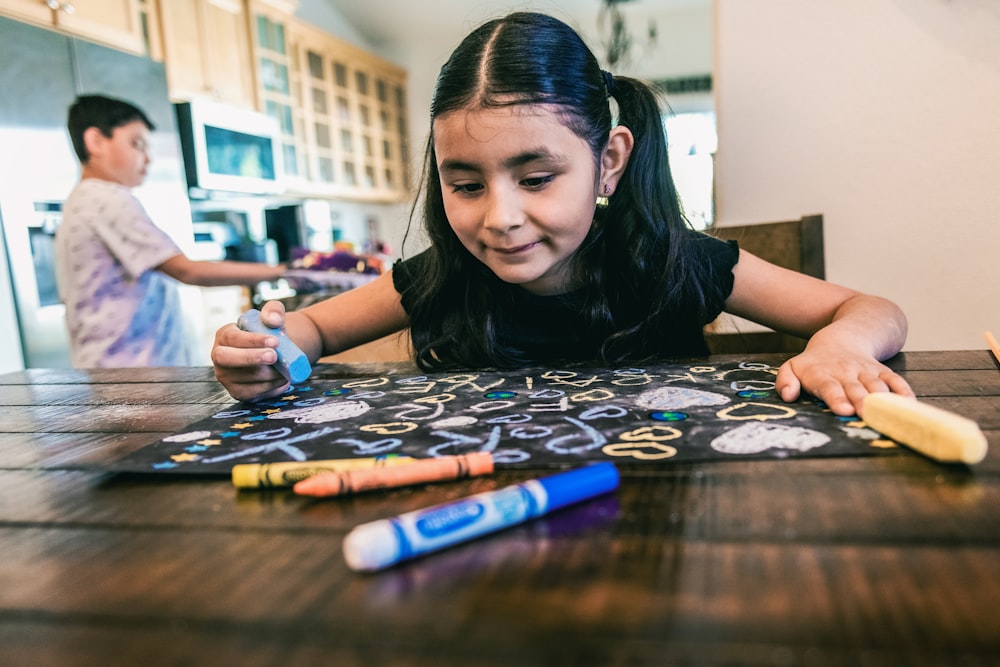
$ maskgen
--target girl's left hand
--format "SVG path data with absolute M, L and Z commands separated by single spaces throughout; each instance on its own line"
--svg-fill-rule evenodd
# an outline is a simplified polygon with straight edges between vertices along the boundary
M 797 400 L 804 391 L 823 401 L 835 414 L 843 416 L 860 415 L 865 395 L 875 392 L 889 392 L 910 396 L 915 395 L 906 380 L 874 358 L 826 347 L 819 351 L 807 350 L 790 359 L 779 368 L 776 380 L 776 388 L 783 400 L 789 402 Z

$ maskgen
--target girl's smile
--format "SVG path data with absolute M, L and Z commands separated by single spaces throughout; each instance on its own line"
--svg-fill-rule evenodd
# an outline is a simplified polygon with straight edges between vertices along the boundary
M 498 253 L 511 255 L 520 254 L 538 246 L 542 242 L 533 243 L 521 246 L 509 248 L 492 248 Z
M 506 107 L 455 111 L 441 116 L 434 121 L 434 146 L 448 222 L 465 248 L 503 280 L 538 294 L 556 294 L 570 290 L 569 269 L 574 255 L 591 228 L 596 204 L 596 160 L 588 145 L 563 124 L 559 115 L 547 107 L 518 105 Z

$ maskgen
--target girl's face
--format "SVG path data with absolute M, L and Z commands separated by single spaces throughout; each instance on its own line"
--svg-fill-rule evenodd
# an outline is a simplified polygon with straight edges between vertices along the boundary
M 597 186 L 596 160 L 588 145 L 561 122 L 558 115 L 545 106 L 512 106 L 508 107 L 454 111 L 436 118 L 433 125 L 434 145 L 446 214 L 451 227 L 466 249 L 504 281 L 541 295 L 563 293 L 573 288 L 569 281 L 569 270 L 574 254 L 588 233 L 594 217 Z
M 90 156 L 87 165 L 90 175 L 131 187 L 137 187 L 143 183 L 151 160 L 149 150 L 149 130 L 143 122 L 139 120 L 114 128 L 111 138 L 106 137 L 96 128 L 88 128 L 87 145 Z

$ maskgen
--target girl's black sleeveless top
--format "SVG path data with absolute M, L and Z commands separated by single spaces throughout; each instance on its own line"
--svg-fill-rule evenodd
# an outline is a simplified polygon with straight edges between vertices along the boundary
M 557 361 L 589 361 L 598 359 L 604 336 L 589 335 L 581 317 L 583 294 L 578 292 L 549 296 L 539 296 L 514 285 L 509 285 L 510 293 L 497 316 L 497 340 L 519 364 L 546 363 Z M 697 232 L 697 240 L 690 244 L 705 267 L 706 282 L 712 283 L 712 288 L 700 290 L 705 294 L 716 295 L 707 303 L 680 303 L 672 310 L 669 321 L 657 337 L 656 350 L 643 350 L 643 357 L 667 358 L 708 354 L 703 328 L 721 313 L 734 284 L 733 269 L 738 260 L 739 251 L 736 242 L 720 240 Z M 407 297 L 407 288 L 421 277 L 427 253 L 422 253 L 396 262 L 393 267 L 394 286 L 402 296 L 402 306 L 409 312 L 410 301 Z

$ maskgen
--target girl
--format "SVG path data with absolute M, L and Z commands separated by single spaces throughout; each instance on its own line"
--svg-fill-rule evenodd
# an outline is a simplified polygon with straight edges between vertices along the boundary
M 608 364 L 707 354 L 702 328 L 725 311 L 810 340 L 804 351 L 781 366 L 776 381 L 782 399 L 792 402 L 803 390 L 821 398 L 836 414 L 853 415 L 868 392 L 887 391 L 913 395 L 906 382 L 879 362 L 902 349 L 906 319 L 894 304 L 772 265 L 729 244 L 690 229 L 682 216 L 667 160 L 667 148 L 657 96 L 647 84 L 601 71 L 596 59 L 572 28 L 551 17 L 533 13 L 515 13 L 482 25 L 465 39 L 441 69 L 433 98 L 423 186 L 422 212 L 431 247 L 371 283 L 288 315 L 278 302 L 263 306 L 262 321 L 285 330 L 312 361 L 409 327 L 418 365 L 427 370 L 463 367 L 513 367 L 578 361 Z M 218 379 L 236 399 L 268 398 L 287 390 L 287 382 L 270 366 L 276 359 L 274 336 L 244 332 L 229 324 L 218 331 L 212 355 Z M 617 102 L 618 123 L 613 122 L 609 97 Z

